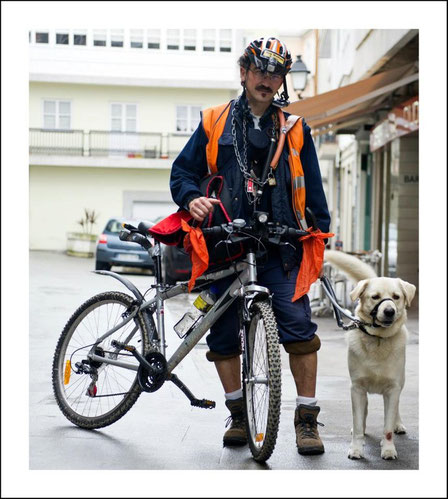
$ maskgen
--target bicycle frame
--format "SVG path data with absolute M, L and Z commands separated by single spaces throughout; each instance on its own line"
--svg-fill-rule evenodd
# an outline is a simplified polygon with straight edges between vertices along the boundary
M 167 361 L 167 373 L 169 376 L 175 368 L 195 346 L 211 327 L 237 298 L 242 298 L 244 302 L 244 310 L 248 310 L 248 302 L 258 297 L 265 299 L 270 297 L 270 293 L 267 288 L 257 285 L 257 277 L 255 253 L 249 249 L 244 260 L 230 265 L 228 269 L 208 273 L 198 278 L 194 290 L 199 289 L 206 283 L 215 281 L 238 273 L 235 279 L 192 331 L 187 336 Z M 161 275 L 160 268 L 161 262 L 160 243 L 156 241 L 152 255 L 156 262 L 156 295 L 151 299 L 146 301 L 138 289 L 127 279 L 113 272 L 107 271 L 93 271 L 99 274 L 108 275 L 117 279 L 123 284 L 136 296 L 138 305 L 116 326 L 102 335 L 89 352 L 88 357 L 91 361 L 95 361 L 137 371 L 140 366 L 113 359 L 99 356 L 94 353 L 96 346 L 109 336 L 132 320 L 138 313 L 148 309 L 156 314 L 159 350 L 165 358 L 166 352 L 164 316 L 164 301 L 188 292 L 188 281 L 182 282 L 167 289 L 161 281 Z M 137 325 L 128 336 L 128 341 L 137 330 Z

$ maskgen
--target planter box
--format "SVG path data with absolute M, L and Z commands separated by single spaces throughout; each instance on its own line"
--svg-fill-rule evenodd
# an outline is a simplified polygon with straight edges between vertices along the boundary
M 67 233 L 67 249 L 66 254 L 72 256 L 85 257 L 90 258 L 94 256 L 96 245 L 96 243 L 98 236 L 96 235 L 81 233 Z

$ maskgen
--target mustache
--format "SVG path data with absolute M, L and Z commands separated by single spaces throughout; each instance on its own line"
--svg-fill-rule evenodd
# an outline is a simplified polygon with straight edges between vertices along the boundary
M 258 85 L 256 88 L 257 91 L 262 91 L 267 93 L 271 93 L 274 91 L 269 87 L 267 87 L 263 85 Z

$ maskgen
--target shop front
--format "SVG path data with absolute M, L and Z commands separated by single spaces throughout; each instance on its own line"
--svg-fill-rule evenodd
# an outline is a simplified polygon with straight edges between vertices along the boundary
M 394 277 L 397 276 L 418 286 L 419 228 L 419 97 L 415 96 L 390 110 L 386 118 L 377 124 L 370 132 L 370 149 L 373 155 L 373 163 L 376 174 L 374 180 L 374 190 L 377 195 L 374 204 L 377 216 L 380 221 L 381 233 L 376 233 L 372 227 L 372 236 L 380 243 L 383 255 L 382 270 L 383 275 Z

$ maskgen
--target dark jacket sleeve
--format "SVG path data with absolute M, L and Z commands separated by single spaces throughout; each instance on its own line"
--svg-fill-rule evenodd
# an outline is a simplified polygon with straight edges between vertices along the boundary
M 306 207 L 310 208 L 314 214 L 317 220 L 318 226 L 323 233 L 328 232 L 330 228 L 330 215 L 328 209 L 326 198 L 323 187 L 322 179 L 317 156 L 313 140 L 311 134 L 311 129 L 303 119 L 304 137 L 304 143 L 300 155 L 305 177 L 306 195 Z
M 193 198 L 203 196 L 199 188 L 200 181 L 208 172 L 206 157 L 206 147 L 208 140 L 201 122 L 198 127 L 173 163 L 170 178 L 170 188 L 172 197 L 175 203 L 182 208 L 187 209 L 186 203 Z

